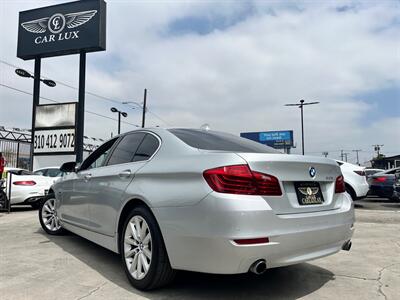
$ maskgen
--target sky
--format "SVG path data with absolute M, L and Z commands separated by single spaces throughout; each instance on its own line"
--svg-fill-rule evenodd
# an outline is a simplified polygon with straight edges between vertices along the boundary
M 360 160 L 363 164 L 374 156 L 373 144 L 383 144 L 381 152 L 388 156 L 400 154 L 400 1 L 135 1 L 107 0 L 107 51 L 87 54 L 86 103 L 85 136 L 108 138 L 117 131 L 116 116 L 109 111 L 112 106 L 127 112 L 128 116 L 122 126 L 123 131 L 131 130 L 141 123 L 141 111 L 117 102 L 128 101 L 142 102 L 144 88 L 148 89 L 148 103 L 147 126 L 198 128 L 207 123 L 211 128 L 236 134 L 250 131 L 293 130 L 296 147 L 291 153 L 301 153 L 300 112 L 298 108 L 283 105 L 301 100 L 321 102 L 317 105 L 305 107 L 305 154 L 318 155 L 328 151 L 330 158 L 339 159 L 341 148 L 348 152 L 348 162 L 355 162 L 356 156 L 352 150 L 361 149 Z M 46 1 L 0 0 L 0 111 L 0 126 L 23 128 L 29 128 L 31 123 L 32 96 L 8 88 L 4 85 L 28 92 L 32 92 L 33 80 L 15 76 L 13 65 L 32 71 L 33 61 L 24 61 L 16 57 L 18 18 L 18 12 L 65 1 Z M 42 59 L 42 76 L 60 82 L 54 89 L 42 85 L 40 96 L 62 102 L 77 101 L 77 90 L 66 86 L 78 87 L 78 54 Z M 49 103 L 44 98 L 40 103 Z

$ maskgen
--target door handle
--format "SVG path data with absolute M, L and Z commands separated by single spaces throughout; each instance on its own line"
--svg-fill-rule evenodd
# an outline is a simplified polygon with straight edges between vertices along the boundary
M 126 178 L 130 176 L 131 174 L 131 170 L 125 170 L 119 173 L 119 177 L 124 178 Z
M 93 174 L 85 174 L 84 176 L 84 180 L 87 181 L 91 179 L 92 175 Z

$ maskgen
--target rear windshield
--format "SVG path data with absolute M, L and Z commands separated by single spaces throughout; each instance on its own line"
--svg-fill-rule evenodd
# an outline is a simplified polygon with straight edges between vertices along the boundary
M 169 129 L 169 131 L 188 145 L 195 148 L 206 150 L 237 152 L 266 153 L 281 153 L 276 150 L 272 148 L 262 144 L 240 137 L 231 134 L 213 131 L 209 131 L 192 129 Z

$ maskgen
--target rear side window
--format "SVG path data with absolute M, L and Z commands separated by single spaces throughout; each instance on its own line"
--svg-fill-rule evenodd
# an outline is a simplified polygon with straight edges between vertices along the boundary
M 32 174 L 35 175 L 40 175 L 44 176 L 46 169 L 43 169 L 41 170 L 36 171 Z
M 192 129 L 170 129 L 169 131 L 188 145 L 195 148 L 206 150 L 237 152 L 266 153 L 281 153 L 274 149 L 265 145 L 237 136 L 231 134 L 213 131 L 209 131 Z
M 146 134 L 145 138 L 144 139 L 138 148 L 134 157 L 133 161 L 142 161 L 147 160 L 155 153 L 159 146 L 159 142 L 157 138 L 150 134 Z
M 118 144 L 115 149 L 112 153 L 108 162 L 107 165 L 111 165 L 127 163 L 132 161 L 139 146 L 143 140 L 146 134 L 144 133 L 134 133 L 124 136 Z
M 46 175 L 46 176 L 51 177 L 60 177 L 62 176 L 62 172 L 58 169 L 48 169 Z

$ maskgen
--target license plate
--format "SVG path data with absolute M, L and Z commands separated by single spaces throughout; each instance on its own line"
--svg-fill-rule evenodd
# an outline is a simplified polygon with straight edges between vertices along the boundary
M 324 202 L 323 195 L 321 191 L 320 186 L 318 182 L 295 182 L 294 184 L 299 204 L 302 205 L 312 205 L 321 204 Z

